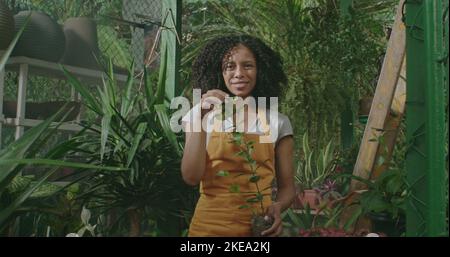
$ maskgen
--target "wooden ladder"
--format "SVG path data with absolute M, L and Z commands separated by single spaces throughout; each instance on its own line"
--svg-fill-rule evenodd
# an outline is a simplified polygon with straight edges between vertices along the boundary
M 401 0 L 397 9 L 396 18 L 393 26 L 380 76 L 377 85 L 371 108 L 360 147 L 356 163 L 354 167 L 353 174 L 364 179 L 368 179 L 376 177 L 387 168 L 386 164 L 392 154 L 395 144 L 396 139 L 405 109 L 406 95 L 406 29 L 402 20 L 404 4 L 405 0 Z M 360 190 L 365 188 L 365 184 L 359 181 L 353 180 L 350 187 L 352 191 Z M 380 145 L 378 140 L 382 136 L 384 140 L 385 145 Z M 379 157 L 384 155 L 384 158 Z

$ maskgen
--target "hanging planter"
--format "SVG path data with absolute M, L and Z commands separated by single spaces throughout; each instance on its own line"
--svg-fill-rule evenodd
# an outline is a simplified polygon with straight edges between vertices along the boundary
M 11 12 L 4 2 L 1 0 L 0 1 L 0 50 L 4 50 L 8 47 L 12 40 L 14 36 L 14 20 L 13 16 Z
M 46 14 L 34 11 L 23 11 L 14 16 L 15 24 L 15 31 L 17 32 L 21 28 L 29 14 L 31 13 L 30 20 L 16 46 L 13 52 L 13 56 L 23 56 L 53 62 L 58 62 L 63 54 L 65 47 L 65 39 L 64 34 L 60 25 Z

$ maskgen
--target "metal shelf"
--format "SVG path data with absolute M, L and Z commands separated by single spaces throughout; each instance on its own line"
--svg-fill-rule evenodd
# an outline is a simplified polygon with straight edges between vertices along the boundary
M 42 120 L 27 119 L 25 116 L 27 83 L 30 75 L 34 75 L 63 80 L 67 80 L 62 68 L 62 66 L 78 79 L 83 82 L 93 84 L 101 84 L 105 75 L 103 71 L 84 68 L 61 64 L 21 56 L 19 57 L 13 57 L 9 58 L 4 70 L 0 70 L 0 149 L 2 148 L 1 144 L 2 130 L 3 125 L 16 126 L 15 138 L 16 140 L 22 136 L 24 132 L 24 127 L 33 127 L 40 123 Z M 18 90 L 16 112 L 16 118 L 5 117 L 3 111 L 3 104 L 5 80 L 5 71 L 12 71 L 18 73 Z M 79 131 L 82 127 L 76 124 L 80 118 L 78 115 L 77 121 L 65 122 L 57 129 L 71 131 Z M 120 84 L 125 84 L 128 77 L 126 74 L 115 74 L 115 80 Z M 79 101 L 80 97 L 72 88 L 72 101 Z M 0 52 L 1 57 L 3 52 Z

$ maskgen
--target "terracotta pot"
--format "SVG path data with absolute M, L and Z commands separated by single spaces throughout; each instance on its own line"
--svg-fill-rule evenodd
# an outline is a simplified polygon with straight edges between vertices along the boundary
M 298 209 L 305 209 L 306 205 L 309 205 L 310 209 L 318 209 L 320 204 L 320 196 L 318 192 L 310 189 L 311 190 L 304 190 L 299 193 L 298 193 L 293 205 L 293 208 Z
M 43 120 L 48 118 L 60 110 L 67 102 L 63 101 L 55 101 L 51 102 L 34 103 L 30 102 L 26 103 L 26 109 L 25 118 L 30 119 Z M 6 118 L 16 118 L 17 106 L 17 101 L 3 101 L 3 112 Z M 63 116 L 67 112 L 73 107 L 73 109 L 67 116 L 63 121 L 71 121 L 75 120 L 78 115 L 80 111 L 81 105 L 79 102 L 69 102 L 66 108 L 66 112 L 63 112 Z
M 33 11 L 23 11 L 14 16 L 15 24 L 15 30 L 16 34 L 20 30 L 29 14 L 31 13 L 30 20 L 19 40 L 13 52 L 12 56 L 26 56 L 32 58 L 53 62 L 59 61 L 64 52 L 65 46 L 65 39 L 64 34 L 60 25 L 45 13 Z
M 2 0 L 0 0 L 0 50 L 5 50 L 9 46 L 11 42 L 14 37 L 14 20 L 13 15 L 9 9 L 6 5 Z

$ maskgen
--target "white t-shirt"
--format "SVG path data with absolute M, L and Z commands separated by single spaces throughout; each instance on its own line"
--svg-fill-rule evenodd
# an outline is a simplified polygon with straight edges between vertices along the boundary
M 289 118 L 285 115 L 281 113 L 277 112 L 271 112 L 267 109 L 266 115 L 269 126 L 270 132 L 269 134 L 271 141 L 275 147 L 279 140 L 287 136 L 293 135 L 293 130 Z M 192 129 L 192 123 L 195 119 L 199 120 L 200 113 L 200 109 L 198 105 L 193 108 L 182 118 L 182 122 L 184 127 L 191 126 Z M 249 133 L 263 135 L 266 130 L 265 131 L 262 125 L 263 121 L 256 116 L 256 120 L 249 125 L 248 129 Z M 211 132 L 214 126 L 214 116 L 219 113 L 212 111 L 206 116 L 207 128 L 207 132 L 206 144 L 208 145 Z M 223 126 L 223 132 L 229 132 L 233 131 L 233 124 L 232 117 L 224 119 Z M 272 131 L 276 132 L 278 133 L 272 133 Z

